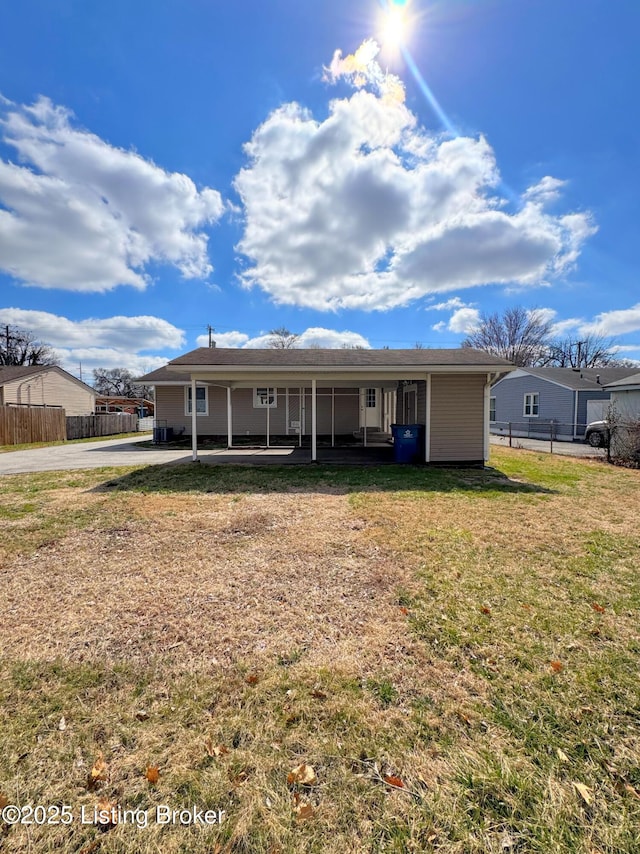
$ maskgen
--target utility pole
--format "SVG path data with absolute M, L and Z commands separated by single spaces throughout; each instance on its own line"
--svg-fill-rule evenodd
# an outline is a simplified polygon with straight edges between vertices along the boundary
M 586 341 L 578 341 L 577 344 L 577 366 L 579 369 L 581 365 L 581 361 L 582 349 L 583 345 L 587 343 Z
M 215 345 L 212 338 L 212 334 L 215 330 L 214 329 L 211 325 L 208 325 L 208 344 L 209 348 L 213 348 Z

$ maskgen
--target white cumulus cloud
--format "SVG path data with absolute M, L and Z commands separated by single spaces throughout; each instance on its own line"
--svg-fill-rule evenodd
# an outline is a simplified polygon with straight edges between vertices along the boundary
M 358 347 L 370 348 L 368 340 L 360 334 L 346 330 L 340 331 L 318 327 L 309 327 L 297 336 L 295 347 L 300 348 L 318 347 L 323 348 Z M 273 337 L 269 332 L 253 337 L 238 331 L 233 331 L 226 333 L 214 333 L 213 338 L 217 347 L 234 347 L 250 349 L 268 348 Z M 208 347 L 208 335 L 201 335 L 196 341 L 198 347 Z
M 62 367 L 77 376 L 81 363 L 85 380 L 91 379 L 91 370 L 98 367 L 115 368 L 124 368 L 140 375 L 163 365 L 173 356 L 155 355 L 166 350 L 175 350 L 183 347 L 185 343 L 184 332 L 163 319 L 151 316 L 116 316 L 105 318 L 91 318 L 77 321 L 48 312 L 15 308 L 0 308 L 0 325 L 15 326 L 32 333 L 37 339 L 50 344 L 60 358 Z
M 594 321 L 583 326 L 582 329 L 585 333 L 592 333 L 607 336 L 613 336 L 633 332 L 640 330 L 640 303 L 637 304 L 627 309 L 609 311 L 601 313 L 595 317 Z
M 23 284 L 77 291 L 104 292 L 122 284 L 144 289 L 149 280 L 144 268 L 152 262 L 174 265 L 185 278 L 207 277 L 212 268 L 208 258 L 206 229 L 224 213 L 220 193 L 210 188 L 199 190 L 187 175 L 168 172 L 133 151 L 114 147 L 88 131 L 74 126 L 70 112 L 43 97 L 31 106 L 20 106 L 1 101 L 0 128 L 3 142 L 17 153 L 18 163 L 0 159 L 0 268 Z
M 565 273 L 576 263 L 583 242 L 596 230 L 588 213 L 570 213 L 555 217 L 545 210 L 546 203 L 557 199 L 563 182 L 548 176 L 524 194 L 516 211 L 509 213 L 499 192 L 500 176 L 493 149 L 483 137 L 447 139 L 427 132 L 404 103 L 401 82 L 384 74 L 375 60 L 376 43 L 367 41 L 351 58 L 336 54 L 326 74 L 326 80 L 346 79 L 358 89 L 350 97 L 331 101 L 327 118 L 319 120 L 299 104 L 289 103 L 274 111 L 256 131 L 245 149 L 249 161 L 236 177 L 234 185 L 244 205 L 244 232 L 237 248 L 249 261 L 240 278 L 245 287 L 259 286 L 277 303 L 299 305 L 321 310 L 354 309 L 386 309 L 407 304 L 425 295 L 491 284 L 534 286 Z
M 480 325 L 480 314 L 479 310 L 471 308 L 462 308 L 454 312 L 448 323 L 448 330 L 457 333 L 467 334 L 475 330 Z

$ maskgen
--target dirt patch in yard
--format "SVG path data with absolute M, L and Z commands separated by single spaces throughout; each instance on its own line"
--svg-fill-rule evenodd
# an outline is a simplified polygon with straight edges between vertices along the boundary
M 385 549 L 375 534 L 375 524 L 367 524 L 352 511 L 345 496 L 296 494 L 290 495 L 208 496 L 132 496 L 128 499 L 130 520 L 112 527 L 92 526 L 61 539 L 9 564 L 2 596 L 4 616 L 4 652 L 35 660 L 122 661 L 144 665 L 157 658 L 171 657 L 189 670 L 209 670 L 238 663 L 254 669 L 274 660 L 304 660 L 315 666 L 327 664 L 365 674 L 384 665 L 400 673 L 409 661 L 426 663 L 411 634 L 397 598 L 397 589 L 411 586 L 411 572 L 391 542 Z

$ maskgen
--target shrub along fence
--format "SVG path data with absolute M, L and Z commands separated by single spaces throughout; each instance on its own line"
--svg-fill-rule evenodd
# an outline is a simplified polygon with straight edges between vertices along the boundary
M 0 445 L 7 445 L 26 444 L 39 442 L 62 441 L 66 439 L 65 411 L 62 407 L 36 406 L 2 405 L 0 409 Z
M 106 436 L 128 432 L 137 432 L 137 415 L 125 413 L 117 413 L 115 414 L 105 414 L 86 416 L 67 416 L 66 421 L 66 439 L 74 439 Z

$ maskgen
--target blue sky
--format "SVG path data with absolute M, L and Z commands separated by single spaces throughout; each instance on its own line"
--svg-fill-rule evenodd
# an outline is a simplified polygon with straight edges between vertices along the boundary
M 25 0 L 0 6 L 0 321 L 31 329 L 57 348 L 67 369 L 86 378 L 97 365 L 145 372 L 205 342 L 208 323 L 219 346 L 258 346 L 271 328 L 285 326 L 301 335 L 301 344 L 456 347 L 481 314 L 519 305 L 546 310 L 560 334 L 578 339 L 591 332 L 616 337 L 623 356 L 640 360 L 640 293 L 637 256 L 640 120 L 638 110 L 640 5 L 634 0 L 412 0 L 393 4 L 405 27 L 399 44 L 378 0 L 249 0 L 233 3 L 206 0 L 88 3 L 83 0 Z

